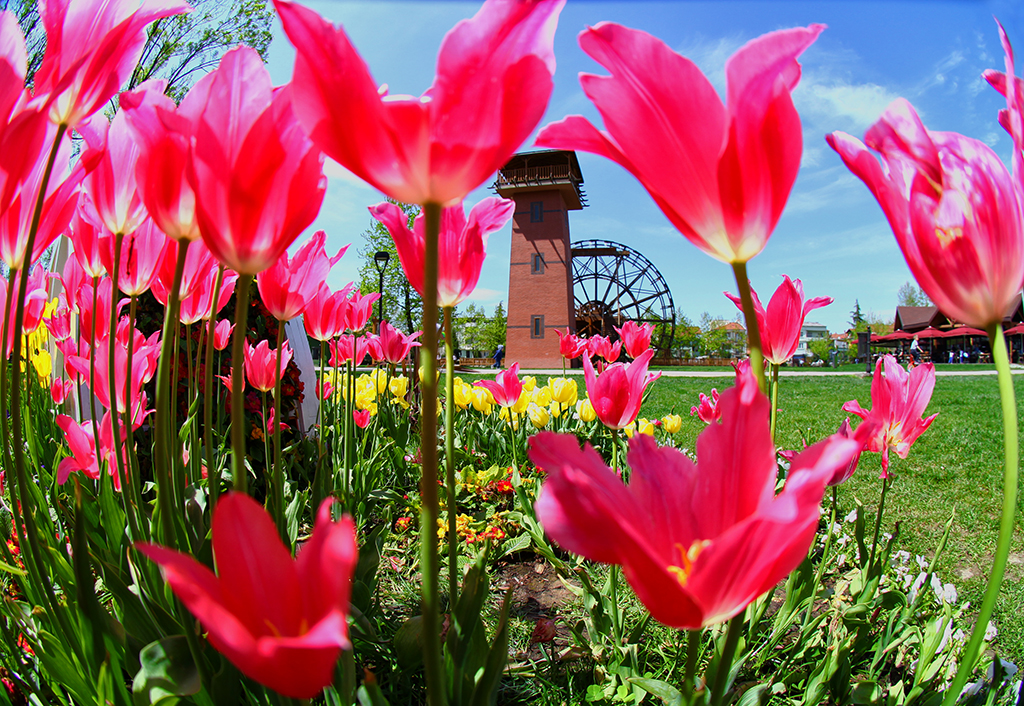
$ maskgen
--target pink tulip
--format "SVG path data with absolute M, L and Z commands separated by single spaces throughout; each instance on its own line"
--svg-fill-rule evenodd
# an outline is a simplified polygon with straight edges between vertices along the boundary
M 383 95 L 343 30 L 337 29 L 312 11 L 288 1 L 276 0 L 275 4 L 287 35 L 297 50 L 292 85 L 297 115 L 306 131 L 323 151 L 385 194 L 404 203 L 449 205 L 458 202 L 501 167 L 536 127 L 545 110 L 553 85 L 551 76 L 554 72 L 553 35 L 564 0 L 525 3 L 488 0 L 472 19 L 462 21 L 446 35 L 439 52 L 435 82 L 422 97 Z
M 654 325 L 649 323 L 641 324 L 631 321 L 626 321 L 621 328 L 614 327 L 616 331 L 620 334 L 621 340 L 628 356 L 634 359 L 649 349 L 652 334 L 654 329 Z
M 64 439 L 67 444 L 71 454 L 60 461 L 57 468 L 57 476 L 58 484 L 63 484 L 68 478 L 72 472 L 80 472 L 89 478 L 98 479 L 100 474 L 95 445 L 94 421 L 90 420 L 78 424 L 69 416 L 61 414 L 56 417 L 57 423 L 64 433 Z
M 801 75 L 796 59 L 825 28 L 821 25 L 772 32 L 745 44 L 726 64 L 727 102 L 724 106 L 711 84 L 694 63 L 670 50 L 663 42 L 643 32 L 604 21 L 578 35 L 582 49 L 609 70 L 612 76 L 580 75 L 583 89 L 602 115 L 607 132 L 598 130 L 582 116 L 571 116 L 542 129 L 535 144 L 560 149 L 580 149 L 602 155 L 620 164 L 640 181 L 676 228 L 695 245 L 713 257 L 728 263 L 744 263 L 762 251 L 783 210 L 798 172 L 802 153 L 802 129 L 790 95 Z
M 323 284 L 303 311 L 303 323 L 308 334 L 316 340 L 325 342 L 339 335 L 345 328 L 345 316 L 349 306 L 347 298 L 351 283 L 340 291 L 332 293 L 327 285 Z
M 193 324 L 203 320 L 208 321 L 211 315 L 217 315 L 223 310 L 234 293 L 234 289 L 238 278 L 238 274 L 229 270 L 224 272 L 216 308 L 213 307 L 213 295 L 215 287 L 218 268 L 214 267 L 197 280 L 192 294 L 181 301 L 179 319 L 184 324 Z
M 515 405 L 522 393 L 523 385 L 518 376 L 519 365 L 517 361 L 507 370 L 503 370 L 497 373 L 495 381 L 485 380 L 476 381 L 473 385 L 482 387 L 489 391 L 497 404 L 503 407 L 510 407 Z
M 371 415 L 369 410 L 357 410 L 353 410 L 353 418 L 355 423 L 359 428 L 364 429 L 368 426 L 371 420 Z
M 330 398 L 334 391 L 334 385 L 329 381 L 323 381 L 317 380 L 316 385 L 316 394 L 318 399 L 322 400 L 326 400 Z
M 382 360 L 394 365 L 398 365 L 405 361 L 413 347 L 422 345 L 414 340 L 423 334 L 421 330 L 411 335 L 407 335 L 396 329 L 387 322 L 383 320 L 380 325 L 379 340 Z
M 622 345 L 621 341 L 611 342 L 609 338 L 604 336 L 596 335 L 587 340 L 587 351 L 591 357 L 600 357 L 609 362 L 615 362 L 619 358 L 622 349 Z
M 677 629 L 698 629 L 728 620 L 783 579 L 805 559 L 816 532 L 826 480 L 857 451 L 857 442 L 833 436 L 795 457 L 783 491 L 775 495 L 777 467 L 769 429 L 769 402 L 748 370 L 721 397 L 722 423 L 709 425 L 697 439 L 697 463 L 675 448 L 659 448 L 653 439 L 639 433 L 631 440 L 628 462 L 633 474 L 627 487 L 588 444 L 582 451 L 574 436 L 540 433 L 531 439 L 530 457 L 548 476 L 535 508 L 547 534 L 565 549 L 595 561 L 622 565 L 625 577 L 655 620 Z
M 69 236 L 73 246 L 73 255 L 84 274 L 84 278 L 92 279 L 103 275 L 107 272 L 103 262 L 102 252 L 103 248 L 101 240 L 104 234 L 102 225 L 95 224 L 87 218 L 80 204 L 69 223 Z M 69 292 L 75 290 L 68 288 Z
M 201 79 L 196 88 L 206 91 L 207 102 L 196 123 L 189 180 L 196 195 L 196 215 L 202 237 L 215 257 L 223 264 L 241 274 L 254 275 L 270 267 L 319 212 L 327 183 L 322 171 L 323 157 L 295 121 L 289 88 L 273 90 L 268 72 L 256 50 L 242 45 L 225 53 L 217 69 Z
M 697 406 L 691 407 L 691 416 L 697 415 L 699 419 L 707 424 L 710 424 L 720 419 L 721 412 L 718 406 L 719 400 L 719 394 L 717 389 L 713 388 L 709 397 L 703 393 L 699 393 L 699 402 Z
M 806 315 L 811 311 L 832 303 L 832 297 L 818 297 L 805 301 L 801 279 L 791 280 L 787 275 L 783 275 L 784 281 L 773 295 L 766 310 L 762 305 L 753 287 L 750 288 L 761 338 L 762 349 L 765 360 L 777 365 L 781 365 L 793 356 L 799 344 L 800 335 Z M 725 291 L 726 296 L 734 302 L 739 310 L 744 311 L 740 297 Z
M 42 321 L 48 297 L 47 284 L 48 278 L 41 265 L 37 265 L 28 276 L 22 333 L 26 333 L 34 331 Z M 15 294 L 20 286 L 21 278 L 25 276 L 25 271 L 15 271 L 10 281 L 0 276 L 0 301 L 6 302 L 9 287 L 15 287 Z M 10 356 L 13 349 L 15 333 L 15 316 L 13 310 L 4 327 L 0 326 L 0 337 L 6 327 L 6 349 L 4 353 L 4 359 Z M 4 324 L 2 308 L 0 309 L 0 324 Z M 21 352 L 24 353 L 24 345 Z
M 36 95 L 52 93 L 49 116 L 53 123 L 76 127 L 83 120 L 102 108 L 128 80 L 140 58 L 146 39 L 146 25 L 156 20 L 189 11 L 189 5 L 177 0 L 114 0 L 49 0 L 39 5 L 39 15 L 47 34 L 45 55 L 34 79 Z
M 121 292 L 129 296 L 137 296 L 148 291 L 163 261 L 169 241 L 152 220 L 148 218 L 131 233 L 123 235 L 119 263 L 118 287 Z M 104 231 L 99 238 L 100 256 L 103 266 L 107 271 L 113 271 L 114 249 L 116 238 L 108 231 Z
M 468 222 L 461 203 L 443 209 L 441 214 L 438 247 L 438 307 L 454 307 L 472 293 L 479 279 L 486 252 L 486 245 L 489 234 L 504 227 L 512 216 L 515 205 L 512 200 L 493 197 L 480 201 L 470 212 Z M 413 229 L 409 229 L 407 216 L 397 204 L 384 202 L 370 208 L 371 215 L 385 225 L 395 244 L 402 266 L 411 285 L 423 296 L 426 239 L 424 213 L 420 213 L 415 219 Z
M 75 386 L 70 380 L 64 380 L 56 377 L 52 382 L 50 387 L 51 397 L 56 405 L 62 405 L 67 399 Z
M 886 355 L 877 362 L 871 388 L 872 410 L 864 410 L 855 399 L 843 404 L 843 410 L 852 413 L 877 426 L 866 443 L 866 449 L 871 452 L 881 452 L 882 478 L 888 478 L 889 450 L 895 451 L 900 458 L 906 458 L 912 445 L 934 420 L 938 413 L 922 419 L 935 385 L 935 366 L 930 363 L 917 366 L 909 373 L 890 355 Z
M 39 190 L 47 163 L 47 152 L 55 139 L 56 128 L 48 123 L 41 114 L 35 118 L 42 128 L 43 144 L 36 147 L 17 125 L 25 121 L 17 114 L 8 129 L 4 129 L 3 98 L 0 95 L 0 258 L 12 269 L 23 269 L 38 261 L 42 254 L 67 227 L 77 208 L 80 185 L 86 171 L 80 159 L 70 171 L 66 168 L 72 155 L 72 143 L 69 136 L 63 137 L 49 179 L 32 252 L 26 262 L 26 248 Z
M 244 352 L 244 368 L 246 377 L 250 385 L 263 392 L 268 392 L 274 389 L 277 379 L 278 351 L 269 349 L 269 341 L 263 340 L 258 343 L 255 348 L 246 341 Z M 286 341 L 282 347 L 282 358 L 280 366 L 283 374 L 292 358 L 292 351 Z
M 104 276 L 99 279 L 94 294 L 93 283 L 80 284 L 77 295 L 79 314 L 79 331 L 84 340 L 91 345 L 94 340 L 102 340 L 110 336 L 110 314 L 114 299 L 112 281 L 108 276 Z M 95 318 L 95 330 L 93 323 Z M 95 297 L 95 308 L 93 305 Z
M 329 364 L 333 367 L 340 366 L 349 361 L 353 361 L 353 365 L 358 366 L 362 364 L 369 352 L 369 340 L 364 336 L 356 336 L 347 334 L 339 336 L 336 340 L 332 340 L 329 344 L 331 355 Z
M 266 422 L 265 426 L 267 434 L 271 435 L 275 433 L 275 411 L 273 406 L 271 405 L 266 415 Z M 288 424 L 284 422 L 281 422 L 276 425 L 278 430 L 283 432 L 288 430 L 290 428 Z M 263 411 L 258 412 L 262 420 L 263 416 Z
M 649 350 L 630 363 L 616 363 L 609 366 L 598 376 L 595 372 L 589 356 L 582 357 L 588 397 L 600 421 L 611 429 L 621 430 L 634 421 L 640 409 L 646 387 L 660 377 L 660 373 L 650 374 L 647 369 L 654 352 Z
M 955 133 L 927 131 L 909 101 L 896 99 L 864 136 L 866 144 L 845 133 L 835 132 L 826 138 L 850 169 L 868 186 L 882 207 L 907 262 L 919 285 L 946 316 L 985 329 L 1004 320 L 1024 284 L 1024 231 L 1019 191 L 1007 169 L 987 144 Z M 878 151 L 884 163 L 884 169 L 868 149 Z
M 101 225 L 113 234 L 125 234 L 133 231 L 148 217 L 137 188 L 135 170 L 140 150 L 127 124 L 127 120 L 123 111 L 118 111 L 109 123 L 105 115 L 99 114 L 82 124 L 78 129 L 85 139 L 86 148 L 82 151 L 81 160 L 88 170 L 82 186 L 88 195 L 83 205 L 87 216 L 97 227 Z
M 231 336 L 235 326 L 227 320 L 222 320 L 217 322 L 214 331 L 214 348 L 219 351 L 225 350 L 228 346 L 231 340 Z
M 862 423 L 855 432 L 852 428 L 848 416 L 840 425 L 835 434 L 843 438 L 854 439 L 860 444 L 860 448 L 847 464 L 837 469 L 833 475 L 825 484 L 830 487 L 842 484 L 851 478 L 856 471 L 862 452 L 874 430 L 875 425 Z
M 287 697 L 310 700 L 332 682 L 339 651 L 351 647 L 346 628 L 352 576 L 358 556 L 353 522 L 347 516 L 338 522 L 331 521 L 332 498 L 324 501 L 318 511 L 311 538 L 300 548 L 295 560 L 281 541 L 272 518 L 257 502 L 244 494 L 229 493 L 215 506 L 212 524 L 213 552 L 219 576 L 187 554 L 151 544 L 137 543 L 138 550 L 160 565 L 167 583 L 208 632 L 209 642 L 247 676 Z
M 567 328 L 565 333 L 555 328 L 555 332 L 559 337 L 560 355 L 570 360 L 574 359 L 588 350 L 587 341 L 578 337 L 574 334 L 570 333 Z
M 148 80 L 138 90 L 121 92 L 119 101 L 139 150 L 135 173 L 139 194 L 148 212 L 162 232 L 173 240 L 197 240 L 200 236 L 195 216 L 195 194 L 187 178 L 194 124 L 205 105 L 209 84 L 205 83 L 189 92 L 179 107 L 165 94 L 166 80 Z
M 347 300 L 347 305 L 342 311 L 344 318 L 344 329 L 355 332 L 364 329 L 372 314 L 373 305 L 380 297 L 380 293 L 371 293 L 361 297 L 359 290 L 355 290 Z
M 320 229 L 290 258 L 286 252 L 269 268 L 260 273 L 257 284 L 262 301 L 272 315 L 283 323 L 298 316 L 319 291 L 332 267 L 341 259 L 349 246 L 343 247 L 334 257 L 328 257 L 324 249 L 327 234 Z
M 45 318 L 45 322 L 47 329 L 56 341 L 61 341 L 69 339 L 71 335 L 71 315 L 66 303 L 65 294 L 61 293 L 58 299 L 58 305 L 52 312 L 50 318 Z
M 227 375 L 215 375 L 224 385 L 227 388 L 229 395 L 232 391 L 232 379 L 231 372 L 230 369 Z
M 189 298 L 201 287 L 201 283 L 206 282 L 216 275 L 217 261 L 202 240 L 187 244 L 185 264 L 179 289 L 179 302 Z M 180 243 L 175 241 L 168 244 L 155 279 L 152 284 L 152 292 L 158 301 L 166 307 L 168 300 L 169 290 L 172 285 Z M 212 298 L 212 288 L 208 296 Z

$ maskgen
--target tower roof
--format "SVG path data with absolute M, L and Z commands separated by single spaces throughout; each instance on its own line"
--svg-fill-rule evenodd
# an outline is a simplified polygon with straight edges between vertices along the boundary
M 578 160 L 574 151 L 558 150 L 542 150 L 538 151 L 517 153 L 499 170 L 496 180 L 492 187 L 502 197 L 511 198 L 517 193 L 536 191 L 545 191 L 555 189 L 560 191 L 569 210 L 579 210 L 588 204 L 582 186 L 584 181 Z

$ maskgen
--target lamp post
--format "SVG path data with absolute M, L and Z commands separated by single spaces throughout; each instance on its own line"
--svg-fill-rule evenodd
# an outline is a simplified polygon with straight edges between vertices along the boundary
M 384 319 L 385 308 L 384 307 L 384 295 L 383 291 L 384 273 L 390 259 L 390 253 L 387 251 L 377 251 L 374 256 L 374 263 L 379 275 L 379 282 L 378 291 L 380 295 L 379 302 L 379 313 L 378 326 Z

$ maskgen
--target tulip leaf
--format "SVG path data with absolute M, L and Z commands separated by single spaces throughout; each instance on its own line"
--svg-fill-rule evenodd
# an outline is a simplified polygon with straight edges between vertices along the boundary
M 178 697 L 198 693 L 201 687 L 201 681 L 184 636 L 172 636 L 150 643 L 140 653 L 141 670 L 136 674 L 133 684 L 133 699 L 135 706 L 157 705 L 170 706 L 178 702 Z
M 660 699 L 667 706 L 681 706 L 683 702 L 683 695 L 677 688 L 663 681 L 649 678 L 631 677 L 626 680 Z M 743 706 L 750 706 L 748 703 Z

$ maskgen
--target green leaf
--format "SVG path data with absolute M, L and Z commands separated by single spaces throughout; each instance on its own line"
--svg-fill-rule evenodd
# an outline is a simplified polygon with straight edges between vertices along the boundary
M 632 677 L 626 680 L 639 687 L 645 691 L 661 699 L 666 706 L 681 706 L 683 702 L 683 695 L 679 690 L 666 682 L 654 679 L 637 677 Z
M 144 648 L 140 654 L 141 669 L 135 677 L 133 683 L 133 699 L 135 706 L 158 705 L 171 706 L 179 701 L 178 697 L 198 693 L 201 687 L 201 681 L 184 636 L 172 636 L 151 643 Z

